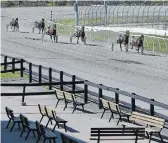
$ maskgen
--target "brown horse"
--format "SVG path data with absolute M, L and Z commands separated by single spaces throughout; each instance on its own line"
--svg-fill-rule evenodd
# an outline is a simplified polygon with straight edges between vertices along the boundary
M 137 38 L 135 45 L 136 45 L 137 49 L 136 49 L 138 52 L 139 54 L 139 50 L 141 47 L 141 54 L 143 54 L 144 48 L 143 43 L 144 39 L 144 35 L 141 35 L 141 36 Z

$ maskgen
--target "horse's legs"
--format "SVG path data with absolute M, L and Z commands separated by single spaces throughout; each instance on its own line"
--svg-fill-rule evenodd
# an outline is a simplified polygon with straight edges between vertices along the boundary
M 79 42 L 79 37 L 77 37 L 77 45 Z
M 53 43 L 52 36 L 53 35 L 50 35 L 50 39 L 52 40 Z
M 55 43 L 56 41 L 56 35 L 53 35 L 54 41 Z
M 128 51 L 128 44 L 126 44 L 125 46 L 126 54 Z
M 120 41 L 120 49 L 122 52 L 122 43 Z
M 142 44 L 141 49 L 141 54 L 143 55 L 144 48 Z

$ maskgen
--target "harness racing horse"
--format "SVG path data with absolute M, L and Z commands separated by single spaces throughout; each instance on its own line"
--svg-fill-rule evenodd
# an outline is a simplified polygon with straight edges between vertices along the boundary
M 52 26 L 54 27 L 52 28 L 49 26 L 47 30 L 43 33 L 42 34 L 42 39 L 44 39 L 44 34 L 49 35 L 51 40 L 52 40 L 52 43 L 53 41 L 52 39 L 54 39 L 54 42 L 58 43 L 56 42 L 58 42 L 58 37 L 56 29 L 56 24 Z
M 11 26 L 11 30 L 13 27 L 13 31 L 19 31 L 19 29 L 18 18 L 14 19 L 16 20 L 12 19 L 12 21 L 8 24 L 6 26 L 7 31 L 8 31 L 8 27 Z
M 79 43 L 79 39 L 81 36 L 81 41 L 85 43 L 83 44 L 86 44 L 86 42 L 85 29 L 84 31 L 85 27 L 83 26 L 82 25 L 81 30 L 77 29 L 76 29 L 75 33 L 70 36 L 70 43 L 72 43 L 72 39 L 73 37 L 77 37 L 77 45 Z
M 144 39 L 144 35 L 141 35 L 141 36 L 137 38 L 135 45 L 137 47 L 136 51 L 137 50 L 139 54 L 139 50 L 141 47 L 141 54 L 143 54 L 144 48 L 143 43 Z
M 120 49 L 122 52 L 122 44 L 124 44 L 126 52 L 128 52 L 128 49 L 129 37 L 130 32 L 127 30 L 126 29 L 126 34 L 125 34 L 122 36 L 123 35 L 119 36 L 118 40 L 117 38 L 117 43 L 121 44 L 120 45 Z
M 44 33 L 45 25 L 44 18 L 39 22 L 35 21 L 34 25 L 35 23 L 35 25 L 32 29 L 33 34 L 34 33 L 34 29 L 37 28 L 39 29 L 39 35 L 42 30 L 42 33 Z

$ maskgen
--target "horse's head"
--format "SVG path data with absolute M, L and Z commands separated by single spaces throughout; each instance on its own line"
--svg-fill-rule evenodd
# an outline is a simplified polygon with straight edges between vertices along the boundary
M 81 28 L 81 29 L 83 32 L 85 28 L 84 24 Z
M 144 39 L 144 35 L 141 35 L 140 37 L 143 42 Z

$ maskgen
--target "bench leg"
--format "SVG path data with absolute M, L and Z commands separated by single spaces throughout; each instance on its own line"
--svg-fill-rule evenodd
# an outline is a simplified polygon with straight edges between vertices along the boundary
M 43 142 L 44 143 L 45 143 L 46 139 L 46 137 Z
M 64 127 L 66 133 L 67 132 L 66 123 L 64 123 Z
M 35 138 L 35 131 L 33 129 L 33 135 Z
M 49 119 L 46 125 L 46 129 L 50 121 L 50 119 Z
M 6 129 L 7 129 L 11 121 L 11 120 L 10 118 L 6 127 Z
M 53 133 L 55 129 L 58 124 L 58 123 L 57 121 L 52 131 Z
M 41 119 L 40 120 L 40 124 L 44 116 L 42 115 Z
M 147 136 L 148 140 L 149 139 L 149 135 L 148 132 L 146 132 Z
M 121 115 L 118 120 L 117 125 L 118 125 L 121 119 Z
M 14 127 L 15 123 L 14 121 L 11 129 L 10 131 L 11 133 Z
M 40 141 L 41 135 L 39 135 L 38 138 L 39 139 L 35 142 L 38 143 Z
M 58 100 L 55 107 L 56 108 L 60 100 Z
M 151 132 L 149 138 L 149 143 L 150 143 L 153 132 Z
M 49 142 L 51 143 L 51 139 L 49 139 Z
M 65 106 L 63 110 L 64 112 L 67 107 L 67 103 L 65 103 Z
M 26 141 L 28 137 L 31 131 L 32 130 L 29 130 L 25 139 Z
M 101 120 L 105 112 L 105 108 L 102 114 L 101 118 Z
M 110 122 L 113 116 L 114 119 L 113 113 L 112 113 L 110 117 L 109 122 Z
M 163 139 L 159 131 L 158 134 L 162 142 L 163 143 L 164 143 Z
M 25 131 L 25 127 L 24 127 L 20 135 L 21 138 L 22 136 L 22 135 Z
M 72 114 L 73 112 L 74 114 L 74 112 L 76 109 L 76 105 L 74 104 L 73 103 L 74 107 Z
M 53 142 L 56 143 L 55 139 L 56 140 L 54 137 Z
M 83 104 L 82 107 L 83 111 L 85 114 L 84 106 Z
M 20 123 L 18 123 L 18 126 L 20 130 Z

